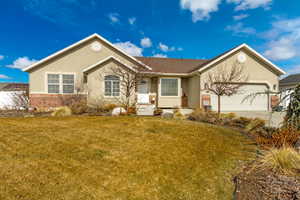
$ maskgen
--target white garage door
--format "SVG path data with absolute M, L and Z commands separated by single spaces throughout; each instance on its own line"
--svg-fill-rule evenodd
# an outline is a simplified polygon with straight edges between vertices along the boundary
M 252 102 L 251 99 L 249 99 L 243 102 L 243 101 L 248 95 L 257 93 L 258 92 L 263 92 L 267 90 L 267 87 L 264 85 L 245 85 L 240 88 L 238 93 L 230 97 L 224 96 L 221 97 L 221 111 L 267 111 L 268 109 L 268 99 L 267 95 L 262 95 L 256 96 Z M 216 95 L 212 95 L 211 98 L 212 109 L 217 112 L 218 106 L 218 99 Z

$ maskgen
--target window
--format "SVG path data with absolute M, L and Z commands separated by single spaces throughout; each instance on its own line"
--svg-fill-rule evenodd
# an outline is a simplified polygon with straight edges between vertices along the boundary
M 105 96 L 112 96 L 117 97 L 115 96 L 120 96 L 120 80 L 118 76 L 108 75 L 110 76 L 105 76 Z
M 63 93 L 64 94 L 73 94 L 74 92 L 74 75 L 72 74 L 49 74 L 47 75 L 48 81 L 48 93 L 55 94 Z
M 273 86 L 273 90 L 276 90 L 277 89 L 277 85 L 275 83 Z
M 180 95 L 178 93 L 178 79 L 176 78 L 172 79 L 174 78 L 163 78 L 165 79 L 161 79 L 161 96 L 176 96 Z
M 60 86 L 59 75 L 57 74 L 48 74 L 48 93 L 53 93 L 53 94 L 61 92 L 58 90 L 60 90 L 59 87 L 60 89 L 59 84 Z
M 63 85 L 63 93 L 70 94 L 74 93 L 74 75 L 62 75 Z

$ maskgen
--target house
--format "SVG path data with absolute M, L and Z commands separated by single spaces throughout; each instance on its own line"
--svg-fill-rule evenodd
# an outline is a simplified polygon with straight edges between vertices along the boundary
M 284 78 L 279 82 L 280 90 L 283 96 L 289 95 L 296 86 L 300 84 L 300 73 L 298 74 L 292 74 Z M 282 103 L 282 106 L 286 109 L 289 104 L 290 100 L 289 98 L 285 98 Z
M 225 64 L 229 66 L 237 62 L 243 65 L 244 69 L 248 74 L 248 81 L 243 83 L 234 83 L 243 85 L 238 93 L 229 97 L 222 97 L 221 105 L 222 111 L 268 111 L 271 106 L 271 97 L 266 95 L 258 97 L 252 102 L 243 101 L 244 97 L 250 94 L 267 90 L 278 91 L 279 87 L 279 77 L 285 73 L 285 72 L 258 53 L 246 44 L 240 45 L 214 58 L 206 60 L 202 59 L 178 59 L 168 58 L 134 57 L 119 49 L 98 34 L 94 34 L 43 59 L 23 70 L 29 73 L 30 97 L 30 102 L 33 107 L 55 107 L 61 104 L 60 97 L 75 94 L 77 85 L 81 85 L 80 93 L 87 101 L 89 105 L 94 105 L 101 101 L 112 102 L 121 97 L 122 88 L 120 84 L 120 77 L 116 76 L 112 73 L 113 69 L 118 69 L 127 70 L 133 74 L 137 70 L 143 74 L 143 79 L 138 86 L 135 95 L 132 95 L 132 99 L 137 99 L 137 104 L 148 105 L 153 105 L 159 108 L 171 108 L 178 107 L 195 108 L 210 105 L 213 110 L 217 110 L 217 97 L 206 90 L 205 85 L 208 73 L 212 73 Z
M 25 83 L 0 83 L 0 109 L 8 109 L 15 108 L 16 106 L 13 98 L 14 98 L 15 95 L 21 92 L 28 90 L 29 85 Z

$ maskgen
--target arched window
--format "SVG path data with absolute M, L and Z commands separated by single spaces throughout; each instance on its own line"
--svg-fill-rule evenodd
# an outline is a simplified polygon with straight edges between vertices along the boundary
M 115 96 L 120 96 L 120 78 L 117 76 L 111 75 L 107 75 L 109 76 L 105 76 L 105 96 L 112 96 L 117 97 Z

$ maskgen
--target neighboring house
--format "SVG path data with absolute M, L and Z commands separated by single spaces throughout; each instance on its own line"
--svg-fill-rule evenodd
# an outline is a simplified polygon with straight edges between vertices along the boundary
M 14 99 L 15 94 L 28 90 L 29 85 L 24 83 L 0 83 L 0 109 L 8 109 L 15 108 L 14 102 L 13 97 Z
M 293 74 L 288 76 L 279 81 L 280 90 L 282 93 L 282 95 L 283 97 L 290 94 L 295 87 L 300 84 L 300 73 L 298 74 Z M 289 98 L 285 98 L 282 103 L 283 107 L 287 108 L 288 104 L 289 104 L 290 100 Z
M 112 69 L 119 68 L 133 72 L 137 69 L 144 75 L 144 79 L 140 83 L 132 99 L 137 99 L 138 104 L 154 105 L 160 108 L 173 108 L 177 107 L 196 108 L 206 105 L 211 105 L 213 110 L 217 110 L 217 97 L 205 90 L 205 82 L 209 72 L 213 72 L 223 65 L 230 66 L 237 62 L 241 63 L 249 77 L 247 82 L 243 84 L 238 94 L 228 97 L 222 97 L 221 107 L 222 111 L 268 111 L 271 106 L 271 97 L 266 95 L 256 98 L 252 103 L 248 101 L 242 102 L 245 97 L 250 94 L 267 90 L 278 91 L 279 85 L 279 77 L 286 73 L 247 45 L 243 44 L 228 51 L 212 59 L 207 60 L 199 59 L 178 59 L 168 58 L 134 57 L 117 48 L 112 44 L 97 34 L 94 34 L 62 50 L 57 52 L 26 68 L 23 70 L 29 73 L 30 95 L 31 105 L 34 107 L 55 107 L 61 104 L 60 97 L 76 93 L 76 88 L 80 85 L 80 93 L 86 98 L 89 105 L 94 105 L 102 101 L 109 102 L 113 102 L 121 96 L 120 78 L 113 75 Z

